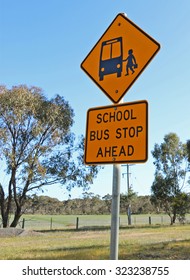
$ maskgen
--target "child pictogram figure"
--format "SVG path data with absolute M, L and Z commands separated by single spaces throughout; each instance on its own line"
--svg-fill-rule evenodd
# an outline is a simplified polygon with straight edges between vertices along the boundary
M 138 64 L 136 63 L 136 59 L 133 54 L 133 50 L 131 48 L 128 52 L 128 56 L 127 59 L 126 59 L 122 61 L 127 61 L 126 70 L 126 74 L 124 75 L 129 75 L 129 69 L 131 70 L 132 74 L 136 71 L 133 70 L 138 67 Z

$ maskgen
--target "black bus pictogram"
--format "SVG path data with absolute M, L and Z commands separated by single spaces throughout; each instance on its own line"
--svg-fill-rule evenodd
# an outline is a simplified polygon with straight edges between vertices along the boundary
M 116 73 L 118 78 L 119 76 L 120 78 L 123 70 L 123 62 L 127 61 L 126 68 L 126 76 L 130 74 L 129 70 L 133 73 L 131 73 L 132 75 L 135 71 L 134 69 L 138 67 L 138 64 L 136 63 L 136 59 L 133 53 L 133 51 L 131 48 L 128 52 L 128 57 L 125 59 L 123 59 L 123 50 L 122 37 L 112 39 L 108 40 L 102 42 L 100 54 L 99 71 L 99 81 L 103 81 L 105 75 L 113 74 Z

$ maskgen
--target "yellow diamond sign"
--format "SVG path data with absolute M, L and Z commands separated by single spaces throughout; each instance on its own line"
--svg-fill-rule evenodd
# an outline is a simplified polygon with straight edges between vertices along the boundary
M 160 49 L 160 44 L 151 37 L 130 20 L 123 14 L 118 14 L 111 24 L 93 48 L 81 64 L 81 67 L 87 74 L 99 87 L 114 103 L 118 103 L 127 91 L 137 79 L 148 64 Z

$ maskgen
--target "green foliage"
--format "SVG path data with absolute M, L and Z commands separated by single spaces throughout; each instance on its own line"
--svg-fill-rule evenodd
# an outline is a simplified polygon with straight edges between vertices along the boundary
M 23 209 L 26 214 L 56 214 L 79 215 L 94 215 L 111 214 L 111 210 L 112 196 L 108 194 L 101 198 L 100 196 L 95 194 L 91 192 L 83 192 L 83 198 L 78 198 L 61 201 L 57 199 L 46 196 L 39 196 L 35 194 L 27 198 Z M 139 196 L 135 195 L 130 201 L 131 204 L 132 214 L 141 214 L 156 213 L 156 208 L 152 205 L 150 200 L 150 196 Z M 121 201 L 120 206 L 120 214 L 126 214 L 129 202 L 126 195 L 121 194 L 120 201 Z
M 152 154 L 155 160 L 154 164 L 156 168 L 155 174 L 155 178 L 151 188 L 152 196 L 151 200 L 158 207 L 162 206 L 171 219 L 171 224 L 174 223 L 177 216 L 180 218 L 184 216 L 189 207 L 189 199 L 188 194 L 184 193 L 183 189 L 186 182 L 186 177 L 188 170 L 188 158 L 187 145 L 182 143 L 179 138 L 175 133 L 170 133 L 164 136 L 164 142 L 159 145 L 155 144 Z
M 75 186 L 86 188 L 92 182 L 98 171 L 98 168 L 94 166 L 86 167 L 83 163 L 84 140 L 82 136 L 77 143 L 71 129 L 73 122 L 74 113 L 68 102 L 62 97 L 58 95 L 49 100 L 44 95 L 40 88 L 21 85 L 13 87 L 9 90 L 4 86 L 0 86 L 0 142 L 1 156 L 0 160 L 6 165 L 6 172 L 9 177 L 9 181 L 7 186 L 0 185 L 0 195 L 1 213 L 4 227 L 8 226 L 8 216 L 11 210 L 13 200 L 16 208 L 15 213 L 15 218 L 11 226 L 16 226 L 22 213 L 22 208 L 29 192 L 38 190 L 45 186 L 57 183 L 64 185 L 69 189 Z
M 188 162 L 190 165 L 190 140 L 188 140 L 187 143 L 187 150 Z

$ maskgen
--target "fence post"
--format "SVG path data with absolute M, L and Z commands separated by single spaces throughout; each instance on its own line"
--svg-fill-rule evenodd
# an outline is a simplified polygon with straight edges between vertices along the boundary
M 50 225 L 50 230 L 52 230 L 52 228 L 53 220 L 51 216 Z
M 163 216 L 161 216 L 161 223 L 163 226 Z
M 151 225 L 151 216 L 149 216 L 149 225 Z
M 76 230 L 80 229 L 79 228 L 79 217 L 77 217 L 76 220 Z
M 22 225 L 22 229 L 24 229 L 25 225 L 25 218 L 23 218 Z

